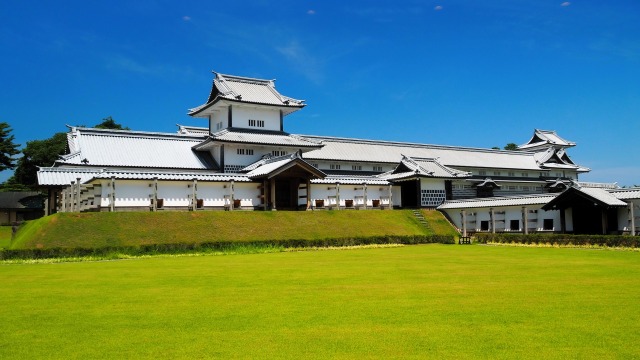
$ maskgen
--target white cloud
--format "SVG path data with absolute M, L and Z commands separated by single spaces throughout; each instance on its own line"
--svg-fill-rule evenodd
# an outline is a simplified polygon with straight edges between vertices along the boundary
M 288 62 L 297 70 L 303 73 L 309 79 L 317 83 L 321 82 L 324 78 L 321 71 L 320 61 L 312 55 L 297 41 L 293 40 L 284 46 L 276 46 L 276 51 L 283 55 Z
M 438 5 L 434 7 L 434 10 L 439 11 L 443 9 L 444 8 L 440 5 Z
M 314 15 L 316 13 L 315 10 L 314 10 L 311 9 L 307 11 L 307 14 L 310 15 Z
M 561 3 L 561 6 L 566 7 L 572 4 L 568 1 L 564 1 L 566 2 Z
M 186 16 L 186 15 L 182 17 L 182 20 L 186 22 L 188 22 L 192 19 L 191 18 L 190 16 Z
M 145 64 L 121 54 L 116 54 L 107 56 L 106 61 L 106 68 L 116 71 L 122 71 L 144 75 L 148 75 L 158 77 L 173 77 L 177 76 L 182 77 L 190 76 L 192 72 L 190 68 L 182 68 L 176 67 L 170 64 Z

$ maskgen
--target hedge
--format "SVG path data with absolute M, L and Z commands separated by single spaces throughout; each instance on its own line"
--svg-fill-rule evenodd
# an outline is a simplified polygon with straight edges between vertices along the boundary
M 636 236 L 618 235 L 583 235 L 561 234 L 540 234 L 542 233 L 528 234 L 500 233 L 476 233 L 475 238 L 478 243 L 505 243 L 528 244 L 551 244 L 575 246 L 590 246 L 595 245 L 609 247 L 615 247 L 640 248 L 640 237 Z
M 407 244 L 405 245 L 436 243 L 447 244 L 455 244 L 455 236 L 447 235 L 410 235 L 408 236 L 383 236 L 317 239 L 313 240 L 297 239 L 244 242 L 234 242 L 230 241 L 203 243 L 181 243 L 159 244 L 119 247 L 83 248 L 19 249 L 0 250 L 0 260 L 19 259 L 38 259 L 84 257 L 105 257 L 111 254 L 124 254 L 134 256 L 145 255 L 185 253 L 203 251 L 231 251 L 235 248 L 244 247 L 274 247 L 293 248 L 316 247 L 338 247 L 377 244 Z

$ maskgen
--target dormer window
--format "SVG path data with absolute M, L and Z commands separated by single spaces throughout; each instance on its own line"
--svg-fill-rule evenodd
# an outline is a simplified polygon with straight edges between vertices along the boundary
M 286 155 L 287 154 L 286 151 L 274 150 L 273 150 L 271 154 L 271 155 L 275 157 L 282 156 Z
M 265 125 L 265 124 L 264 120 L 261 120 L 249 119 L 248 122 L 249 127 L 264 127 Z

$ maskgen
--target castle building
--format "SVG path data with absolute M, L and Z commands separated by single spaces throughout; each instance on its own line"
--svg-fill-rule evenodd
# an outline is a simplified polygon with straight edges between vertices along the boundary
M 207 122 L 207 127 L 179 126 L 177 133 L 164 133 L 72 127 L 68 133 L 68 154 L 63 156 L 51 167 L 41 167 L 38 172 L 38 183 L 49 190 L 47 213 L 89 211 L 250 210 L 366 210 L 422 207 L 440 210 L 465 234 L 475 232 L 526 232 L 625 233 L 638 234 L 640 212 L 640 189 L 621 189 L 613 184 L 590 184 L 579 181 L 579 175 L 590 170 L 573 162 L 566 152 L 576 143 L 565 140 L 553 131 L 535 130 L 530 140 L 513 151 L 294 134 L 285 131 L 285 117 L 305 107 L 305 102 L 282 95 L 276 90 L 274 81 L 215 73 L 212 89 L 205 104 L 189 110 L 189 115 Z

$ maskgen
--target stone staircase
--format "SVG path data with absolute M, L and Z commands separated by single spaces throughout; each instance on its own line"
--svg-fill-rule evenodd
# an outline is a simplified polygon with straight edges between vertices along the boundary
M 414 216 L 418 221 L 420 224 L 426 227 L 430 226 L 428 224 L 428 223 L 420 210 L 412 210 L 412 212 Z

